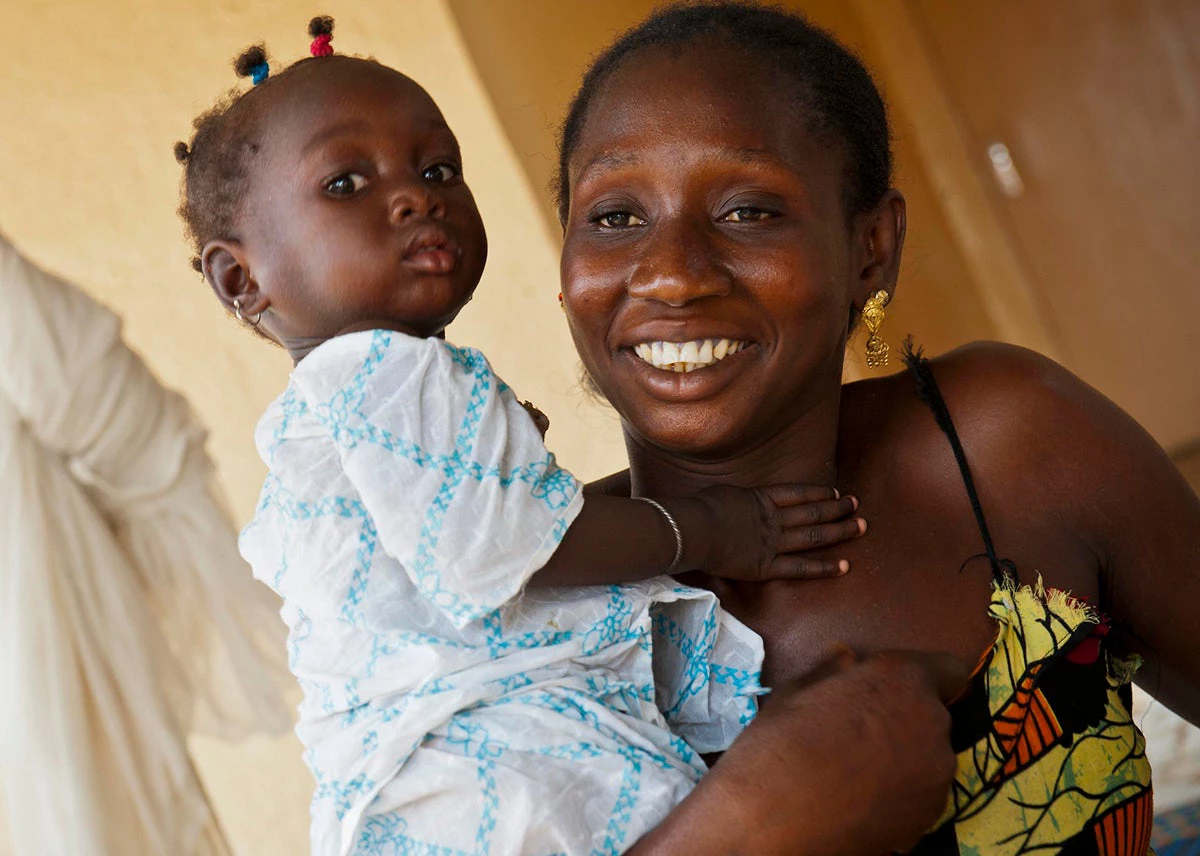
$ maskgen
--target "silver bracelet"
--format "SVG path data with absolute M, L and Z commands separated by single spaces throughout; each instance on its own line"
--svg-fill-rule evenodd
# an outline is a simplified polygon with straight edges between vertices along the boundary
M 665 519 L 674 534 L 676 545 L 675 555 L 671 564 L 665 573 L 670 574 L 674 573 L 680 565 L 684 554 L 684 542 L 681 530 L 675 519 L 663 505 L 654 499 L 646 497 L 632 497 L 650 505 L 657 509 Z

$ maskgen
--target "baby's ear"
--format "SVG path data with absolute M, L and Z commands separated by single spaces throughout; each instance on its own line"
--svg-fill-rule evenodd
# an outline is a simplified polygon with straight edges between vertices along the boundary
M 201 270 L 206 280 L 220 301 L 230 312 L 234 312 L 234 300 L 238 301 L 241 312 L 254 316 L 266 308 L 267 300 L 261 293 L 249 270 L 243 248 L 238 242 L 217 240 L 205 245 L 200 256 Z

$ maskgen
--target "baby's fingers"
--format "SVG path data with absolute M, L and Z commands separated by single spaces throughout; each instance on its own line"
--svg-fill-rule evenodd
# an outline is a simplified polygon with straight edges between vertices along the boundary
M 858 501 L 853 496 L 842 497 L 777 508 L 782 527 L 788 528 L 829 523 L 842 520 L 853 514 L 858 509 Z
M 845 560 L 819 560 L 802 557 L 794 554 L 778 555 L 767 568 L 765 579 L 797 579 L 810 580 L 837 577 L 846 573 L 849 569 L 849 562 Z
M 771 500 L 779 508 L 838 499 L 839 493 L 831 487 L 813 485 L 793 484 L 780 484 L 763 488 L 759 491 Z
M 802 524 L 782 527 L 779 538 L 778 553 L 791 553 L 820 548 L 850 540 L 859 537 L 866 532 L 867 525 L 865 519 L 856 517 L 850 519 L 815 525 Z

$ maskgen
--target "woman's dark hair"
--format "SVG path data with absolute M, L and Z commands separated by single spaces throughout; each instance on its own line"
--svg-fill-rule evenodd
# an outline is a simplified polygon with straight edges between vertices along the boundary
M 703 2 L 674 5 L 659 11 L 623 35 L 594 60 L 568 110 L 560 135 L 557 197 L 560 220 L 565 221 L 569 206 L 568 165 L 585 123 L 591 103 L 607 78 L 635 53 L 647 48 L 683 49 L 705 39 L 725 43 L 756 58 L 792 84 L 792 94 L 810 132 L 843 145 L 848 163 L 843 185 L 843 206 L 848 219 L 878 203 L 890 187 L 892 167 L 890 132 L 884 103 L 874 82 L 859 59 L 833 37 L 798 15 L 773 7 L 737 2 Z

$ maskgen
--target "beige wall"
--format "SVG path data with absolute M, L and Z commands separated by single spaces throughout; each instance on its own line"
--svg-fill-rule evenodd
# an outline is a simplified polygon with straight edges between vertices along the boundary
M 259 38 L 285 63 L 305 54 L 307 17 L 318 10 L 336 16 L 338 49 L 376 56 L 421 80 L 438 100 L 464 146 L 467 174 L 489 228 L 492 255 L 478 296 L 451 331 L 453 340 L 482 347 L 517 391 L 542 406 L 554 423 L 549 440 L 564 463 L 588 478 L 621 466 L 616 419 L 577 389 L 575 357 L 557 309 L 557 226 L 550 208 L 548 185 L 554 170 L 554 132 L 587 59 L 654 5 L 648 0 L 404 0 L 330 0 L 316 9 L 278 0 L 249 3 L 232 0 L 38 0 L 0 0 L 8 33 L 0 78 L 0 227 L 36 261 L 78 282 L 125 317 L 127 338 L 166 383 L 185 392 L 211 430 L 210 446 L 239 523 L 249 518 L 263 472 L 250 437 L 260 411 L 285 383 L 288 360 L 229 321 L 190 268 L 176 217 L 178 169 L 170 145 L 188 133 L 190 119 L 235 81 L 227 59 Z M 911 227 L 900 296 L 887 331 L 893 341 L 911 330 L 935 352 L 992 333 L 918 158 L 912 156 L 909 122 L 897 113 L 899 182 L 909 199 Z M 310 780 L 293 737 L 229 746 L 197 739 L 196 757 L 237 852 L 266 856 L 304 851 Z M 793 2 L 859 49 L 866 41 L 853 10 L 836 0 Z
M 263 472 L 250 435 L 260 411 L 286 382 L 287 358 L 235 326 L 191 270 L 175 212 L 179 174 L 170 145 L 187 134 L 191 118 L 236 81 L 227 59 L 259 38 L 286 63 L 305 54 L 307 17 L 319 10 L 337 17 L 336 47 L 347 52 L 370 54 L 411 74 L 431 91 L 462 140 L 468 176 L 491 235 L 491 259 L 477 298 L 450 332 L 454 341 L 480 346 L 519 393 L 542 406 L 554 423 L 549 440 L 565 464 L 589 478 L 619 467 L 622 456 L 615 419 L 577 390 L 575 357 L 557 306 L 557 244 L 499 125 L 444 5 L 436 0 L 331 0 L 318 6 L 266 0 L 253 3 L 209 0 L 0 1 L 5 33 L 0 88 L 0 226 L 33 260 L 72 279 L 125 317 L 127 338 L 167 384 L 185 392 L 211 431 L 210 448 L 240 524 L 251 514 Z M 306 852 L 309 777 L 300 760 L 300 747 L 291 736 L 232 747 L 196 740 L 198 763 L 238 854 L 268 856 Z
M 451 331 L 452 340 L 481 347 L 520 394 L 537 402 L 554 422 L 549 440 L 563 462 L 587 478 L 622 466 L 616 419 L 577 389 L 575 357 L 557 308 L 557 236 L 547 188 L 554 171 L 554 131 L 587 59 L 654 5 L 650 0 L 330 0 L 316 7 L 275 0 L 0 0 L 5 25 L 0 83 L 0 227 L 36 261 L 76 281 L 125 317 L 127 338 L 167 384 L 185 392 L 211 430 L 210 447 L 239 523 L 250 516 L 263 472 L 250 440 L 254 421 L 286 381 L 287 359 L 229 321 L 190 268 L 175 212 L 179 173 L 170 145 L 188 133 L 190 119 L 235 81 L 227 59 L 259 38 L 285 62 L 305 55 L 307 18 L 316 11 L 337 17 L 337 48 L 376 56 L 422 81 L 441 105 L 464 146 L 467 173 L 491 235 L 491 260 L 478 296 Z M 969 340 L 998 335 L 995 319 L 984 304 L 977 249 L 948 218 L 945 180 L 929 170 L 926 126 L 903 99 L 893 98 L 900 186 L 909 200 L 910 231 L 898 298 L 886 332 L 893 343 L 910 330 L 935 353 Z M 294 738 L 254 740 L 234 747 L 197 739 L 197 760 L 237 853 L 261 856 L 306 852 L 308 779 Z M 878 54 L 878 20 L 865 27 L 860 10 L 897 7 L 897 0 L 791 0 L 860 51 L 888 90 L 911 92 L 914 65 Z

